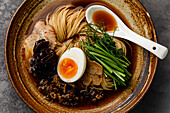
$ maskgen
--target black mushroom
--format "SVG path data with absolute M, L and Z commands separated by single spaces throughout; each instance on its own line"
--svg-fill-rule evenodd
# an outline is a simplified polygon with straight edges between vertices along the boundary
M 31 66 L 29 70 L 29 72 L 33 74 L 33 76 L 41 78 L 48 78 L 55 75 L 57 73 L 57 69 L 56 69 L 58 61 L 58 58 L 54 51 L 54 50 L 51 49 L 49 45 L 49 41 L 44 40 L 46 39 L 42 39 L 36 42 L 33 50 L 34 54 L 33 55 L 30 59 L 29 61 Z
M 93 87 L 86 89 L 88 90 L 82 89 L 80 91 L 77 84 L 70 83 L 66 83 L 61 80 L 56 74 L 53 78 L 53 79 L 46 80 L 42 79 L 39 84 L 38 86 L 38 90 L 43 94 L 44 94 L 46 99 L 49 100 L 56 102 L 54 101 L 56 101 L 64 105 L 69 106 L 76 106 L 80 104 L 82 102 L 90 101 L 94 103 L 95 103 L 99 100 L 103 98 L 104 94 L 102 89 L 100 88 Z
M 29 71 L 33 76 L 36 79 L 40 79 L 36 81 L 37 83 L 38 90 L 44 95 L 45 99 L 50 101 L 57 102 L 66 106 L 76 106 L 85 101 L 90 101 L 94 103 L 103 98 L 104 94 L 102 89 L 94 87 L 86 87 L 85 89 L 81 87 L 80 86 L 78 82 L 72 83 L 66 83 L 61 80 L 58 76 L 57 73 L 57 69 L 58 57 L 53 49 L 50 48 L 49 41 L 44 40 L 46 39 L 42 39 L 37 41 L 36 42 L 33 49 L 33 55 L 30 59 L 29 61 L 31 66 L 29 70 Z M 89 81 L 94 85 L 98 85 L 101 83 L 102 79 L 100 76 L 103 74 L 99 71 L 98 70 L 102 67 L 93 62 L 89 63 L 89 65 L 92 64 L 94 65 L 89 66 L 93 68 L 95 64 L 99 68 L 96 68 L 92 71 L 91 69 L 87 69 L 89 70 L 88 72 L 90 76 L 91 80 Z
M 80 97 L 82 101 L 86 100 L 90 100 L 91 102 L 95 103 L 99 100 L 103 98 L 104 94 L 102 89 L 100 88 L 93 87 L 91 88 L 90 88 L 86 90 L 81 90 L 80 93 L 81 96 Z
M 61 80 L 56 74 L 52 79 L 47 80 L 47 81 L 42 79 L 38 87 L 38 90 L 46 96 L 44 97 L 48 100 L 57 101 L 62 104 L 68 106 L 75 106 L 79 104 L 79 92 L 78 92 L 76 84 L 69 84 L 65 83 L 62 81 Z

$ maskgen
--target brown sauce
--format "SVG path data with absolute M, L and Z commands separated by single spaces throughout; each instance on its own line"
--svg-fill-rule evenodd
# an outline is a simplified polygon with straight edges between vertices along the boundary
M 106 26 L 106 31 L 114 31 L 114 30 L 117 26 L 117 22 L 115 18 L 110 14 L 108 12 L 101 10 L 97 10 L 99 11 L 95 11 L 92 15 L 92 20 L 94 24 L 99 24 L 97 23 L 101 22 L 105 25 L 103 26 Z
M 55 10 L 62 5 L 71 4 L 75 5 L 76 6 L 82 6 L 86 9 L 88 7 L 92 5 L 102 5 L 107 7 L 113 11 L 114 11 L 115 14 L 118 15 L 119 18 L 122 19 L 122 20 L 130 29 L 130 25 L 127 21 L 123 14 L 117 9 L 111 5 L 103 1 L 95 0 L 82 0 L 84 1 L 76 0 L 62 0 L 59 2 L 55 2 L 49 5 L 43 9 L 33 18 L 32 23 L 30 23 L 30 25 L 27 31 L 27 34 L 25 35 L 30 35 L 32 32 L 34 26 L 37 21 L 41 20 L 45 20 L 46 16 L 50 13 L 50 14 L 54 13 Z M 96 108 L 96 106 L 103 106 L 103 104 L 106 104 L 110 102 L 114 99 L 118 98 L 119 94 L 123 92 L 122 91 L 127 87 L 125 87 L 115 92 L 111 91 L 106 92 L 104 98 L 100 101 L 103 101 L 96 104 L 98 105 L 96 105 L 89 103 L 85 103 L 79 106 L 78 109 L 84 109 L 84 104 L 88 109 L 92 108 Z M 134 73 L 132 69 L 134 69 L 132 68 L 136 66 L 132 65 L 135 63 L 135 58 L 136 56 L 133 52 L 133 56 L 129 55 L 128 56 L 129 60 L 130 59 L 132 67 L 129 68 L 131 69 L 129 69 L 132 74 Z M 136 46 L 136 45 L 132 43 L 131 46 L 135 48 Z M 116 24 L 114 23 L 114 25 L 118 25 Z M 110 24 L 109 22 L 108 26 Z M 33 81 L 35 81 L 34 79 Z M 65 107 L 64 105 L 63 107 Z
M 57 8 L 59 8 L 61 5 L 72 4 L 76 6 L 81 6 L 85 8 L 86 10 L 89 6 L 94 5 L 102 5 L 108 8 L 113 11 L 114 11 L 115 14 L 130 28 L 130 24 L 127 21 L 125 17 L 119 10 L 108 3 L 103 1 L 95 0 L 87 0 L 83 1 L 77 0 L 62 0 L 59 2 L 57 1 L 50 4 L 47 7 L 43 8 L 33 19 L 31 24 L 30 22 L 30 26 L 28 30 L 27 31 L 26 35 L 30 35 L 32 32 L 33 28 L 35 24 L 38 20 L 45 20 L 47 15 L 49 14 L 53 14 Z

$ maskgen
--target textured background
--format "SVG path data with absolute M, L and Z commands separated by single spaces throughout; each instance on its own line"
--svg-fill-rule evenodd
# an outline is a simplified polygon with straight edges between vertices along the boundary
M 11 18 L 17 8 L 24 0 L 0 0 L 0 53 L 0 113 L 33 113 L 33 112 L 20 98 L 15 91 L 8 77 L 5 66 L 4 53 L 4 47 L 6 31 Z M 170 113 L 170 53 L 163 61 L 159 60 L 157 71 L 154 78 L 153 82 L 149 90 L 144 97 L 140 102 L 130 113 Z M 157 32 L 158 42 L 166 46 L 170 49 L 170 0 L 139 0 L 149 12 L 152 18 Z

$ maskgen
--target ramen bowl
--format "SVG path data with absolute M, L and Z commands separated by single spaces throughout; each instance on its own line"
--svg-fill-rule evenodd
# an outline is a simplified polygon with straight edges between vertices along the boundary
M 130 29 L 139 34 L 147 38 L 157 42 L 155 30 L 150 16 L 149 14 L 138 0 L 85 0 L 87 1 L 81 0 L 25 0 L 18 9 L 14 15 L 9 25 L 7 32 L 5 46 L 5 56 L 7 71 L 12 84 L 18 94 L 25 103 L 32 109 L 36 112 L 44 112 L 48 113 L 55 112 L 90 112 L 128 112 L 140 101 L 147 91 L 151 83 L 154 76 L 157 65 L 158 58 L 153 55 L 139 46 L 131 43 L 133 49 L 132 53 L 132 57 L 130 58 L 132 63 L 130 68 L 132 75 L 132 77 L 129 82 L 128 86 L 119 90 L 115 92 L 111 92 L 107 93 L 103 99 L 96 105 L 90 104 L 87 103 L 76 107 L 67 107 L 47 100 L 42 97 L 44 97 L 38 90 L 36 84 L 33 79 L 29 74 L 23 63 L 21 55 L 21 51 L 22 45 L 24 41 L 31 32 L 35 23 L 39 20 L 44 19 L 49 12 L 55 11 L 56 7 L 60 5 L 68 4 L 72 4 L 87 7 L 94 4 L 98 4 L 103 5 L 109 8 L 117 14 Z

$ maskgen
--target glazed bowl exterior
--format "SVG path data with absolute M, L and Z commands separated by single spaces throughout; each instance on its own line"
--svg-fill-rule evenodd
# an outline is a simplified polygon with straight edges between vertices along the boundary
M 36 112 L 46 113 L 57 112 L 82 112 L 80 113 L 87 112 L 91 113 L 94 112 L 128 112 L 140 101 L 147 91 L 151 83 L 155 73 L 157 65 L 158 58 L 152 54 L 140 47 L 134 44 L 134 48 L 135 55 L 132 60 L 133 64 L 132 71 L 133 69 L 132 77 L 128 86 L 115 93 L 111 96 L 104 99 L 96 106 L 89 105 L 77 107 L 66 107 L 59 104 L 48 101 L 44 99 L 42 94 L 37 90 L 36 84 L 33 80 L 24 66 L 21 55 L 21 48 L 23 43 L 25 39 L 28 35 L 31 27 L 36 19 L 33 19 L 40 15 L 43 10 L 49 10 L 49 6 L 53 6 L 58 3 L 63 3 L 63 0 L 25 0 L 18 9 L 12 18 L 7 31 L 5 45 L 5 58 L 7 71 L 12 84 L 18 94 L 25 103 L 32 109 Z M 121 12 L 120 17 L 125 20 L 129 28 L 133 30 L 133 31 L 154 41 L 157 42 L 156 34 L 151 18 L 149 14 L 138 0 L 100 0 L 103 3 L 110 8 L 114 7 L 117 11 Z M 87 2 L 83 0 L 64 0 L 64 3 L 71 3 L 75 4 L 80 3 L 82 4 Z M 90 1 L 99 4 L 99 0 L 93 0 Z

